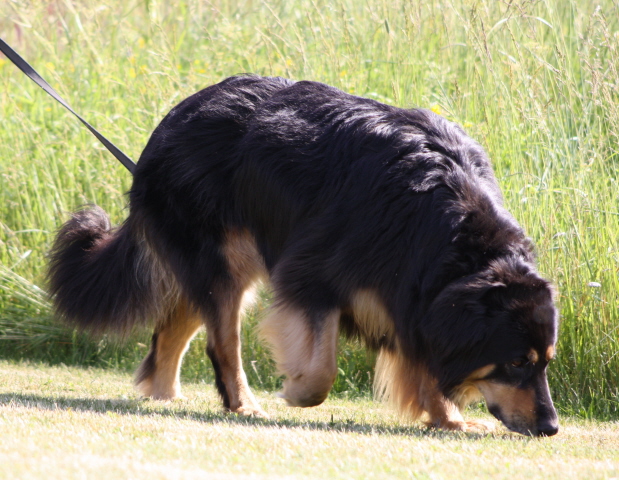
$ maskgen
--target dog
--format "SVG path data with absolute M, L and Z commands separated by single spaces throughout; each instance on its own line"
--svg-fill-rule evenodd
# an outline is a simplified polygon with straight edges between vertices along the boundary
M 552 285 L 537 273 L 532 243 L 503 205 L 502 195 L 486 152 L 457 125 L 427 110 L 398 108 L 348 94 L 322 83 L 246 75 L 231 77 L 192 95 L 173 108 L 153 132 L 139 160 L 129 195 L 129 215 L 122 225 L 113 229 L 106 213 L 96 206 L 77 211 L 59 230 L 50 254 L 49 288 L 58 313 L 72 325 L 95 334 L 109 331 L 125 335 L 137 327 L 154 326 L 150 350 L 136 373 L 136 386 L 144 396 L 168 400 L 180 396 L 179 370 L 183 355 L 194 334 L 205 325 L 207 332 L 207 354 L 213 364 L 218 391 L 227 412 L 267 417 L 250 390 L 241 362 L 239 332 L 243 295 L 261 280 L 268 283 L 275 298 L 259 329 L 271 348 L 279 372 L 285 376 L 281 395 L 291 406 L 310 407 L 325 401 L 337 374 L 336 349 L 339 333 L 357 337 L 378 353 L 375 390 L 412 419 L 424 418 L 428 425 L 445 430 L 482 431 L 489 425 L 463 419 L 461 409 L 483 396 L 490 412 L 512 431 L 535 436 L 551 436 L 558 432 L 558 421 L 549 390 L 545 369 L 554 356 L 558 324 Z

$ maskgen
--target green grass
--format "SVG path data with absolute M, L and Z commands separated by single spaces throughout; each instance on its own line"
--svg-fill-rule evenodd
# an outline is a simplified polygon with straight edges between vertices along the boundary
M 613 419 L 619 416 L 619 204 L 617 178 L 619 167 L 619 7 L 615 1 L 540 0 L 536 1 L 456 0 L 419 2 L 406 0 L 218 1 L 181 0 L 173 6 L 152 0 L 86 0 L 79 2 L 0 2 L 0 36 L 17 48 L 68 100 L 70 104 L 135 160 L 161 117 L 182 98 L 233 73 L 249 72 L 323 81 L 349 92 L 404 107 L 427 106 L 460 123 L 486 147 L 492 159 L 509 208 L 536 243 L 541 271 L 556 283 L 562 319 L 557 361 L 550 368 L 551 387 L 561 413 L 589 418 Z M 76 120 L 4 60 L 0 60 L 0 339 L 0 354 L 10 358 L 29 357 L 47 361 L 132 368 L 145 352 L 145 337 L 119 349 L 106 339 L 91 343 L 53 325 L 43 292 L 46 255 L 56 229 L 78 205 L 93 201 L 108 210 L 115 222 L 122 222 L 130 176 Z M 355 345 L 344 345 L 337 391 L 362 397 L 371 380 L 371 363 Z M 246 366 L 252 385 L 271 388 L 277 384 L 261 346 L 254 343 L 250 323 L 246 331 Z M 199 341 L 191 350 L 183 375 L 188 379 L 211 378 Z
M 619 476 L 619 426 L 615 423 L 562 419 L 562 430 L 555 438 L 533 439 L 510 433 L 500 427 L 491 436 L 427 430 L 423 425 L 403 423 L 386 407 L 370 401 L 328 399 L 324 405 L 310 409 L 295 409 L 284 406 L 271 395 L 258 391 L 259 400 L 272 417 L 268 420 L 250 419 L 222 413 L 215 391 L 211 386 L 192 384 L 183 389 L 187 399 L 170 403 L 139 399 L 131 388 L 129 376 L 107 370 L 60 367 L 0 361 L 0 437 L 11 440 L 0 442 L 0 479 L 144 478 L 274 479 L 281 478 L 378 479 L 396 478 L 449 479 L 491 478 L 496 479 L 544 478 L 549 479 L 607 479 Z M 486 416 L 481 411 L 472 411 L 469 416 Z

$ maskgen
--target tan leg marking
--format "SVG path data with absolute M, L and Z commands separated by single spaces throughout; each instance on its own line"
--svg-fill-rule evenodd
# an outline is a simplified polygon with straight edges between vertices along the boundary
M 239 339 L 239 333 L 240 329 L 235 326 L 231 320 L 226 328 L 208 330 L 208 344 L 217 361 L 222 381 L 225 387 L 228 400 L 228 410 L 233 413 L 249 416 L 268 418 L 268 414 L 262 410 L 248 385 L 247 378 L 242 366 L 241 353 L 241 347 Z
M 497 367 L 493 364 L 491 364 L 480 368 L 471 373 L 455 390 L 451 397 L 451 399 L 461 410 L 473 402 L 482 398 L 482 394 L 479 389 L 477 383 L 489 375 Z
M 162 325 L 156 328 L 156 343 L 152 346 L 150 355 L 154 354 L 154 370 L 135 386 L 144 396 L 156 399 L 169 400 L 181 397 L 180 374 L 182 359 L 189 345 L 191 340 L 203 324 L 199 317 L 182 302 Z M 147 358 L 141 368 L 146 368 Z M 155 352 L 151 351 L 154 346 Z
M 400 352 L 399 344 L 393 352 L 384 350 L 380 352 L 377 363 L 374 389 L 378 398 L 384 399 L 394 404 L 401 413 L 414 420 L 426 415 L 430 418 L 425 423 L 432 427 L 441 429 L 472 432 L 488 432 L 494 428 L 493 424 L 481 421 L 465 421 L 462 416 L 458 405 L 443 395 L 438 388 L 436 379 L 430 375 L 425 367 L 410 363 Z M 459 401 L 472 398 L 473 390 L 467 388 L 461 394 Z
M 229 230 L 223 245 L 222 252 L 227 261 L 229 271 L 233 279 L 233 286 L 216 285 L 215 293 L 220 299 L 220 318 L 212 322 L 207 321 L 208 345 L 217 362 L 222 381 L 225 387 L 229 403 L 229 410 L 234 413 L 264 417 L 269 417 L 260 407 L 248 385 L 246 375 L 242 366 L 240 334 L 241 320 L 244 304 L 250 300 L 250 294 L 258 281 L 266 276 L 266 270 L 252 235 L 245 230 Z
M 291 406 L 307 407 L 318 405 L 326 399 L 337 374 L 337 359 L 336 359 L 340 311 L 336 309 L 325 316 L 320 327 L 312 329 L 303 311 L 287 306 L 279 306 L 272 309 L 260 325 L 260 334 L 270 344 L 279 372 L 287 377 L 280 395 Z
M 376 292 L 368 289 L 363 289 L 355 293 L 351 299 L 351 307 L 354 319 L 357 326 L 365 337 L 369 338 L 376 341 L 386 336 L 390 339 L 394 337 L 395 333 L 394 323 L 384 304 Z
M 223 246 L 223 253 L 226 259 L 231 274 L 239 284 L 246 288 L 253 283 L 266 276 L 266 269 L 253 237 L 247 230 L 231 230 L 227 232 Z

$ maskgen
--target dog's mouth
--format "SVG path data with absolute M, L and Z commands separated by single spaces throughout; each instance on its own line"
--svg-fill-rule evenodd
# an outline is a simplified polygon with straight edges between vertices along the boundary
M 543 437 L 549 437 L 558 433 L 559 429 L 558 421 L 555 415 L 549 415 L 542 418 L 537 418 L 533 425 L 528 418 L 516 412 L 509 416 L 505 415 L 498 405 L 489 405 L 488 408 L 491 414 L 499 420 L 510 430 L 517 433 L 528 436 Z

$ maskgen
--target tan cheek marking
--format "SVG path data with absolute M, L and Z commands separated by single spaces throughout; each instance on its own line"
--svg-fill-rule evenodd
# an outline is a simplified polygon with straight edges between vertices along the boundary
M 538 362 L 539 360 L 539 355 L 537 351 L 533 349 L 532 348 L 527 356 L 527 357 L 530 362 L 534 364 Z
M 498 405 L 505 417 L 511 419 L 524 418 L 530 426 L 534 426 L 535 420 L 535 392 L 532 388 L 527 389 L 523 389 L 488 381 L 482 381 L 478 384 L 488 403 Z
M 522 412 L 524 411 L 526 417 L 534 421 L 535 419 L 534 413 L 535 411 L 535 393 L 533 389 L 510 389 L 512 390 L 511 394 L 513 395 L 512 406 L 513 409 Z
M 548 361 L 552 360 L 555 356 L 555 350 L 554 346 L 549 346 L 546 351 L 546 360 Z

